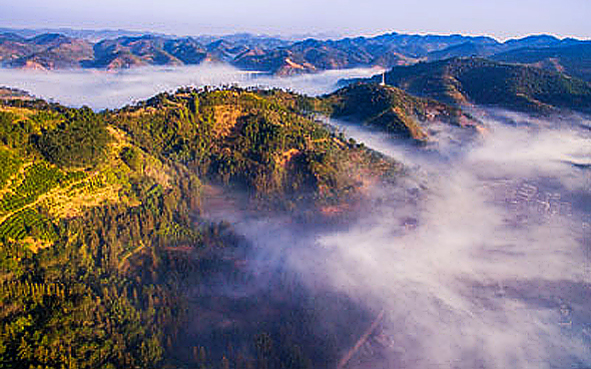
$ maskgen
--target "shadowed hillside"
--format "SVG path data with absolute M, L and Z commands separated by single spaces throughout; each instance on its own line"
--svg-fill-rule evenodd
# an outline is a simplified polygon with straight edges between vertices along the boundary
M 543 48 L 524 48 L 498 54 L 493 57 L 496 61 L 524 64 L 559 72 L 562 72 L 576 78 L 591 82 L 591 43 L 586 42 L 572 45 Z
M 479 58 L 455 58 L 446 60 L 419 64 L 406 67 L 395 67 L 386 73 L 385 78 L 387 84 L 400 88 L 412 94 L 431 98 L 445 103 L 457 105 L 470 104 L 485 105 L 533 113 L 552 113 L 562 109 L 585 112 L 591 110 L 591 84 L 562 74 L 533 67 L 501 63 Z M 374 76 L 371 80 L 377 82 L 382 76 Z

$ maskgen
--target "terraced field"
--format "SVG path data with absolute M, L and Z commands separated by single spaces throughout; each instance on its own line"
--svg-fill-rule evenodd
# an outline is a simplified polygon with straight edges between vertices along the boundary
M 57 168 L 49 165 L 43 162 L 32 164 L 26 168 L 21 178 L 17 178 L 9 188 L 0 201 L 0 214 L 5 215 L 21 208 L 34 202 L 42 195 L 58 185 L 66 179 L 66 175 Z
M 22 240 L 29 236 L 31 236 L 38 240 L 51 242 L 57 238 L 55 228 L 51 220 L 35 209 L 25 208 L 14 213 L 6 219 L 0 224 L 0 241 L 5 241 L 9 239 L 14 240 Z
M 44 209 L 38 206 L 39 198 L 58 186 L 66 186 L 74 181 L 80 180 L 86 176 L 83 172 L 77 172 L 65 173 L 57 168 L 43 161 L 28 163 L 21 166 L 21 161 L 17 159 L 7 150 L 1 150 L 0 154 L 1 176 L 2 191 L 0 201 L 0 241 L 5 242 L 9 240 L 21 241 L 27 238 L 43 242 L 51 242 L 57 238 L 54 225 L 48 216 L 44 215 Z
M 21 165 L 21 161 L 16 157 L 8 150 L 0 148 L 0 188 L 4 188 L 10 178 L 17 173 Z

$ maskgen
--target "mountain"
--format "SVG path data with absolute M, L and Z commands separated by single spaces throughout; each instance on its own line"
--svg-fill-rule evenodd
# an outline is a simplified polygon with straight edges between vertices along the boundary
M 269 50 L 290 45 L 292 43 L 286 39 L 277 37 L 271 37 L 263 35 L 257 35 L 246 33 L 236 33 L 238 34 L 220 35 L 215 36 L 211 35 L 205 35 L 195 36 L 194 39 L 198 42 L 206 45 L 218 41 L 224 41 L 230 44 L 237 45 L 243 45 L 250 49 L 256 48 Z
M 67 69 L 78 68 L 84 63 L 93 58 L 93 52 L 92 45 L 86 41 L 78 39 L 74 39 L 55 34 L 53 35 L 46 34 L 32 38 L 34 44 L 39 46 L 41 50 L 31 53 L 25 57 L 19 58 L 11 62 L 11 66 L 30 69 Z
M 163 51 L 168 53 L 176 58 L 185 64 L 198 64 L 205 60 L 208 56 L 208 51 L 204 46 L 192 38 L 182 38 L 178 39 L 166 40 L 163 45 Z
M 13 33 L 4 33 L 0 35 L 0 62 L 5 65 L 6 63 L 16 59 L 23 55 L 27 55 L 34 52 L 36 49 L 35 45 L 29 43 L 22 37 Z
M 528 47 L 497 54 L 493 56 L 493 59 L 502 62 L 519 63 L 564 73 L 574 77 L 582 79 L 591 82 L 591 42 L 576 42 L 574 44 L 540 48 L 536 48 Z
M 209 54 L 209 58 L 216 61 L 231 62 L 235 57 L 244 53 L 250 50 L 248 47 L 242 44 L 235 44 L 223 39 L 209 43 L 206 47 Z
M 230 37 L 214 40 L 207 44 L 200 43 L 197 39 L 189 37 L 181 38 L 174 38 L 151 35 L 133 36 L 124 36 L 113 39 L 102 40 L 93 45 L 86 41 L 55 34 L 42 34 L 27 40 L 15 34 L 2 34 L 0 38 L 0 59 L 6 66 L 25 68 L 53 69 L 76 68 L 94 68 L 117 69 L 153 65 L 195 65 L 207 60 L 231 63 L 237 56 L 252 52 L 263 51 L 258 47 L 280 44 L 279 40 L 246 35 Z
M 60 69 L 79 68 L 84 62 L 93 58 L 93 52 L 91 44 L 83 40 L 70 38 L 59 34 L 44 34 L 36 36 L 30 39 L 25 39 L 9 34 L 4 34 L 0 39 L 0 59 L 2 63 L 11 67 L 34 69 Z
M 527 47 L 547 47 L 556 46 L 564 42 L 563 40 L 551 35 L 532 35 L 517 39 L 509 39 L 503 43 L 505 47 L 511 49 L 515 49 Z M 565 39 L 566 43 L 570 41 L 570 39 Z
M 428 60 L 433 61 L 453 58 L 456 57 L 470 57 L 474 56 L 487 57 L 495 54 L 503 49 L 503 44 L 478 44 L 471 42 L 467 42 L 457 45 L 451 46 L 441 50 L 430 52 L 427 57 Z
M 153 65 L 183 65 L 182 61 L 174 55 L 167 51 L 174 52 L 184 59 L 190 61 L 194 60 L 201 61 L 203 49 L 199 45 L 188 40 L 168 40 L 164 38 L 153 36 L 143 36 L 139 37 L 121 37 L 114 40 L 105 40 L 93 45 L 95 60 L 92 64 L 93 67 L 111 69 L 128 68 L 136 66 Z
M 460 109 L 432 100 L 415 97 L 397 88 L 389 86 L 383 86 L 373 83 L 358 83 L 343 88 L 321 98 L 327 113 L 332 117 L 360 122 L 383 130 L 392 133 L 419 141 L 425 141 L 430 139 L 429 126 L 434 122 L 442 122 L 460 127 L 476 128 L 480 124 Z
M 20 29 L 0 27 L 0 33 L 13 33 L 23 38 L 31 38 L 40 35 L 49 33 L 52 34 L 61 34 L 68 37 L 86 40 L 92 43 L 95 42 L 106 39 L 112 39 L 120 37 L 137 37 L 145 35 L 163 36 L 170 37 L 164 34 L 151 32 L 134 31 L 119 29 L 115 30 L 111 29 L 98 30 L 88 29 L 55 28 L 25 29 L 27 28 Z
M 295 285 L 270 287 L 269 297 L 250 292 L 235 300 L 215 286 L 242 288 L 255 276 L 249 266 L 256 263 L 249 242 L 227 222 L 210 220 L 203 214 L 230 206 L 227 198 L 245 196 L 245 220 L 258 213 L 293 216 L 294 223 L 319 225 L 347 212 L 347 207 L 361 203 L 368 186 L 399 174 L 400 165 L 351 141 L 345 141 L 308 114 L 309 98 L 281 91 L 240 90 L 235 88 L 218 90 L 181 89 L 175 93 L 163 93 L 139 104 L 97 114 L 87 108 L 72 109 L 38 100 L 0 100 L 0 364 L 10 368 L 47 367 L 109 368 L 208 367 L 263 367 L 316 367 L 335 360 L 364 330 L 369 319 L 337 296 L 307 296 L 304 288 Z M 336 324 L 328 336 L 315 335 L 315 322 L 327 308 L 345 311 L 346 324 Z M 244 308 L 268 311 L 263 322 L 253 321 Z M 274 351 L 261 353 L 260 340 L 271 343 Z M 343 337 L 336 345 L 330 337 Z
M 501 43 L 494 40 L 487 42 L 476 43 L 471 40 L 463 43 L 450 46 L 446 48 L 436 50 L 428 54 L 427 59 L 431 61 L 446 59 L 454 57 L 490 57 L 497 54 L 508 53 L 515 51 L 529 49 L 543 49 L 553 47 L 564 47 L 578 44 L 586 42 L 570 38 L 560 39 L 553 36 L 545 35 L 535 35 L 517 39 L 511 39 Z
M 384 75 L 386 83 L 416 95 L 426 97 L 457 106 L 468 104 L 486 105 L 509 109 L 535 113 L 547 113 L 568 110 L 587 112 L 591 110 L 591 85 L 587 82 L 555 72 L 528 66 L 509 64 L 478 58 L 453 58 L 445 60 L 393 68 Z M 373 82 L 380 81 L 382 75 L 372 77 Z
M 206 60 L 231 63 L 240 55 L 259 52 L 273 48 L 288 45 L 287 41 L 276 38 L 246 34 L 241 34 L 222 36 L 202 36 L 195 38 L 189 37 L 177 38 L 170 36 L 119 31 L 107 32 L 81 32 L 78 38 L 55 33 L 23 32 L 8 32 L 0 34 L 0 62 L 6 67 L 46 69 L 95 68 L 115 69 L 151 65 L 167 65 L 198 64 Z M 107 38 L 98 41 L 96 36 L 104 34 Z M 72 35 L 77 33 L 72 31 L 65 34 Z M 26 39 L 21 34 L 31 37 Z M 86 39 L 96 41 L 94 44 Z

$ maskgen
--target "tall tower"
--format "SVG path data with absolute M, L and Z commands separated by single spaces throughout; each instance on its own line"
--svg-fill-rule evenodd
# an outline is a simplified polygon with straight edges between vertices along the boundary
M 384 86 L 386 85 L 385 80 L 385 73 L 386 72 L 382 73 L 382 78 L 380 84 L 380 86 Z

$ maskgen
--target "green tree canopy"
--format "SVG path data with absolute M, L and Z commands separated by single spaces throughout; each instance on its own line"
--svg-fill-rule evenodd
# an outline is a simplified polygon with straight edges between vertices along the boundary
M 70 110 L 66 112 L 66 118 L 64 122 L 58 125 L 55 129 L 44 131 L 39 140 L 39 149 L 46 159 L 62 167 L 83 166 L 95 165 L 104 155 L 109 139 L 109 135 L 107 130 L 105 124 L 100 117 L 88 108 L 83 108 L 79 110 Z

